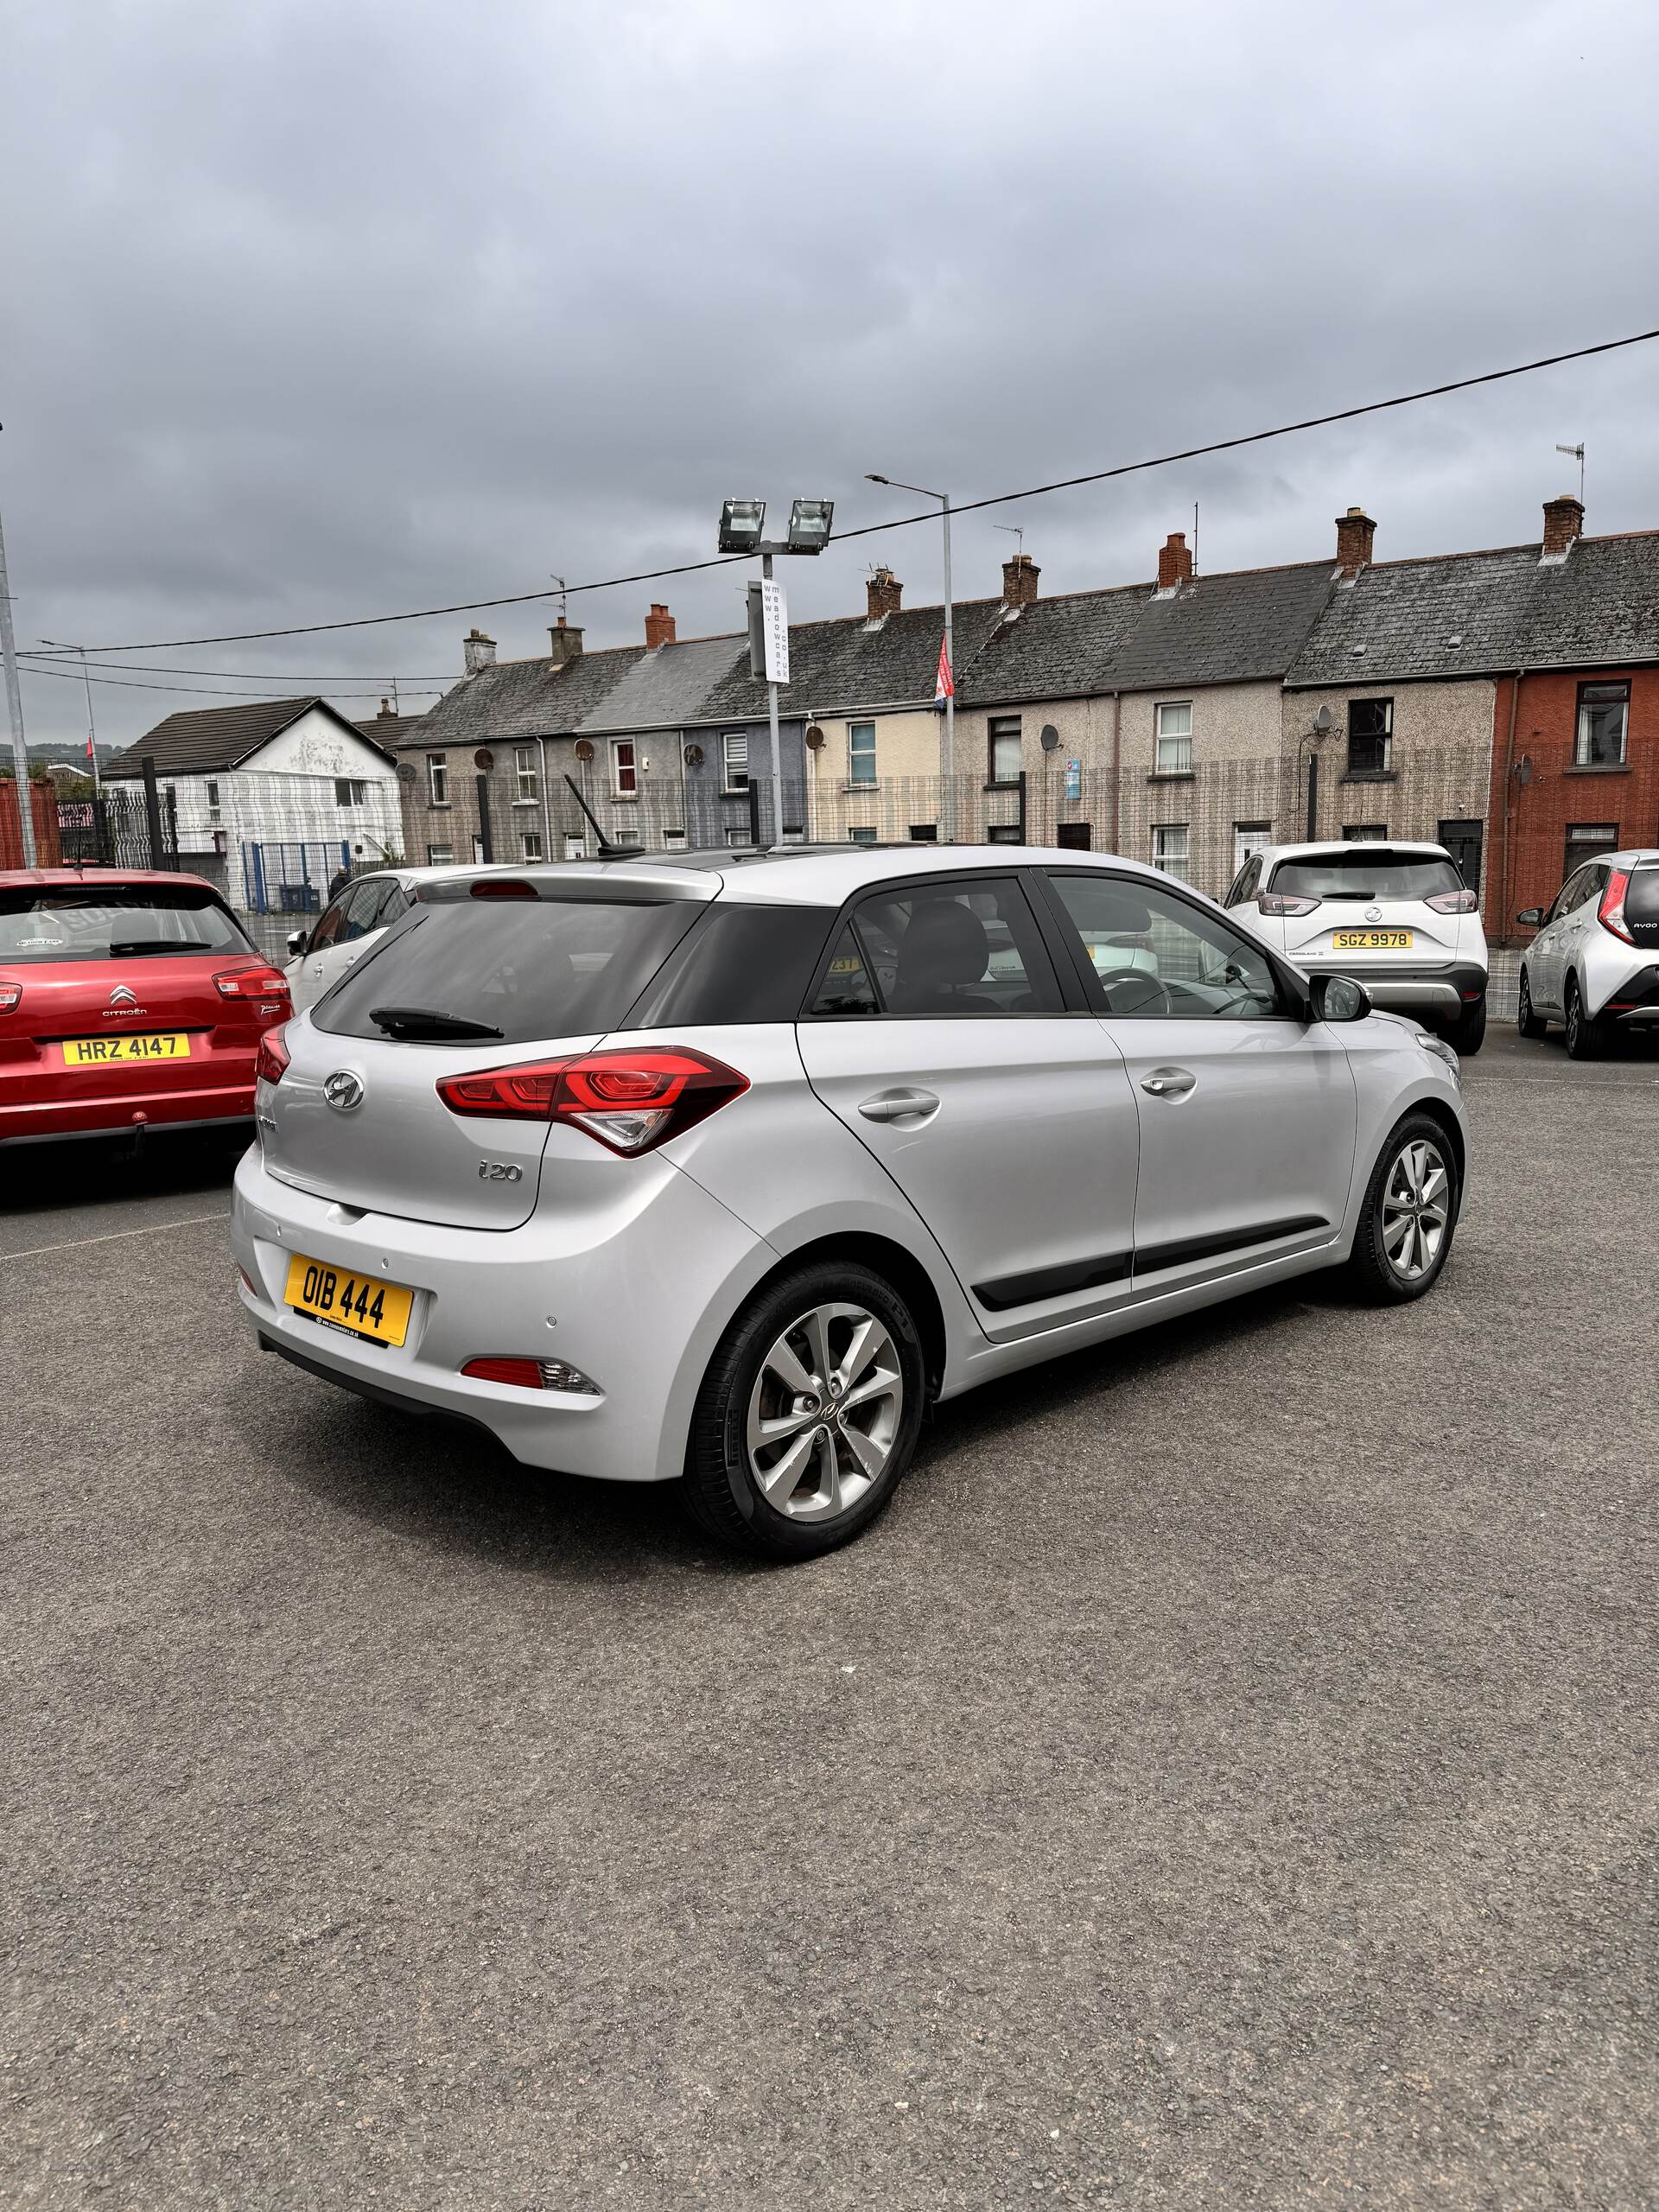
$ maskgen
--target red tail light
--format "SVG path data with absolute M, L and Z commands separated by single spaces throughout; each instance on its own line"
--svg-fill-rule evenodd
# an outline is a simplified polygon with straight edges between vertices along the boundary
M 1458 890 L 1429 896 L 1425 902 L 1431 910 L 1447 915 L 1473 913 L 1478 909 L 1476 893 L 1467 887 Z
M 1259 896 L 1257 902 L 1260 912 L 1265 916 L 1278 918 L 1305 915 L 1315 912 L 1319 903 L 1319 899 L 1281 893 L 1264 893 Z
M 620 1154 L 636 1156 L 683 1133 L 748 1089 L 748 1078 L 717 1060 L 685 1048 L 644 1048 L 637 1051 L 609 1050 L 569 1059 L 500 1068 L 440 1079 L 436 1091 L 450 1111 L 461 1115 L 570 1121 Z
M 20 1002 L 22 995 L 22 986 L 15 984 L 0 984 L 0 1013 L 7 1013 L 15 1009 Z
M 265 1032 L 259 1039 L 255 1059 L 256 1078 L 273 1084 L 278 1083 L 289 1065 L 289 1056 L 283 1040 L 284 1025 L 279 1025 Z
M 219 994 L 227 999 L 242 1000 L 288 995 L 289 988 L 286 978 L 279 969 L 268 964 L 257 967 L 219 973 L 213 979 Z
M 538 895 L 531 883 L 518 879 L 486 878 L 474 882 L 469 888 L 469 896 L 474 899 L 535 899 Z
M 1625 942 L 1633 944 L 1635 941 L 1625 919 L 1624 903 L 1630 876 L 1628 869 L 1613 869 L 1599 906 L 1598 918 L 1602 926 Z

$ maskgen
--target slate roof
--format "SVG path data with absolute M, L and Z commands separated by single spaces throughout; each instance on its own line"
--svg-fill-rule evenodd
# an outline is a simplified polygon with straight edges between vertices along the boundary
M 1154 588 L 1150 583 L 1107 590 L 1065 594 L 1026 605 L 1014 618 L 993 620 L 977 652 L 965 660 L 958 652 L 957 706 L 984 705 L 1088 694 L 1102 688 L 1103 676 L 1142 613 Z
M 584 718 L 648 651 L 642 644 L 585 652 L 558 668 L 546 656 L 496 664 L 460 682 L 422 718 L 418 732 L 398 742 L 397 749 L 433 749 L 574 734 Z
M 582 734 L 681 727 L 701 719 L 701 709 L 712 691 L 731 674 L 741 658 L 747 675 L 747 639 L 746 632 L 665 645 L 641 653 L 585 716 L 580 725 Z
M 232 770 L 313 708 L 320 708 L 353 735 L 359 734 L 354 726 L 318 695 L 254 702 L 237 706 L 175 712 L 117 755 L 102 772 L 106 778 L 136 778 L 141 775 L 143 758 L 152 757 L 158 774 L 193 774 Z
M 874 625 L 861 615 L 791 626 L 791 683 L 783 704 L 785 714 L 823 713 L 849 709 L 933 702 L 943 624 L 942 605 L 902 609 Z M 710 694 L 698 719 L 708 722 L 763 719 L 767 711 L 766 686 L 750 676 L 746 652 L 741 652 L 728 676 Z M 953 631 L 959 696 L 963 668 L 978 651 L 995 623 L 1000 602 L 984 599 L 953 606 Z
M 383 750 L 394 746 L 400 738 L 416 731 L 424 721 L 424 715 L 413 715 L 398 714 L 353 721 L 353 726 L 360 736 Z
M 1659 531 L 1577 541 L 1561 565 L 1542 565 L 1538 544 L 1381 564 L 1363 569 L 1352 587 L 1338 588 L 1286 677 L 1291 688 L 1499 673 L 1517 668 L 1595 667 L 1659 659 Z
M 1200 576 L 1166 598 L 1148 589 L 1139 616 L 1105 673 L 1109 689 L 1138 690 L 1283 677 L 1313 628 L 1330 591 L 1334 563 L 1319 562 Z

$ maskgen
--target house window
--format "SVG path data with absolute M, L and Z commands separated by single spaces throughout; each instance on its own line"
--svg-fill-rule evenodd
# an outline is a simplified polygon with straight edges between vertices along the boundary
M 869 845 L 876 843 L 876 830 L 872 826 L 851 828 L 849 831 L 849 840 L 854 843 Z
M 1235 822 L 1234 869 L 1236 876 L 1251 857 L 1271 842 L 1271 824 L 1264 822 Z
M 1021 841 L 1021 831 L 1018 823 L 988 824 L 986 831 L 986 842 L 993 844 L 1019 844 Z
M 727 846 L 733 848 L 747 848 L 753 842 L 751 831 L 746 828 L 728 828 L 725 832 Z
M 1579 686 L 1575 766 L 1593 767 L 1622 766 L 1625 762 L 1630 687 L 1628 683 L 1585 683 Z
M 206 785 L 206 797 L 210 821 L 218 821 L 220 817 L 220 805 L 219 785 L 218 780 L 209 779 Z
M 988 781 L 993 785 L 1014 784 L 1018 782 L 1021 766 L 1021 719 L 1018 716 L 991 717 L 988 725 Z
M 1188 701 L 1158 704 L 1155 708 L 1155 772 L 1160 774 L 1188 773 L 1192 772 L 1192 702 Z
M 748 738 L 746 733 L 727 733 L 722 737 L 722 791 L 728 793 L 741 793 L 747 790 L 749 783 L 748 753 Z
M 519 804 L 534 804 L 539 800 L 539 781 L 535 747 L 529 746 L 520 746 L 515 748 L 515 765 L 517 793 L 516 803 Z
M 567 833 L 564 839 L 564 857 L 567 861 L 580 861 L 585 857 L 585 839 L 579 834 Z
M 683 826 L 665 827 L 663 832 L 664 845 L 670 847 L 683 847 L 686 841 L 686 832 Z
M 429 865 L 448 865 L 453 862 L 453 849 L 450 844 L 429 843 L 427 847 L 427 860 Z
M 1585 861 L 1602 853 L 1618 849 L 1619 829 L 1616 823 L 1580 823 L 1567 825 L 1563 880 L 1569 876 Z
M 1189 825 L 1185 823 L 1155 825 L 1152 832 L 1152 862 L 1154 867 L 1185 881 L 1189 879 L 1190 855 L 1189 848 Z
M 804 824 L 785 822 L 782 826 L 781 842 L 785 844 L 801 844 L 806 841 Z
M 876 781 L 875 751 L 875 724 L 872 721 L 860 721 L 849 724 L 849 782 L 853 785 L 874 785 Z
M 1391 762 L 1392 699 L 1350 700 L 1348 706 L 1348 772 L 1351 775 L 1381 774 L 1389 772 Z
M 543 857 L 542 832 L 538 830 L 526 830 L 520 834 L 521 856 L 525 861 L 540 862 Z
M 938 830 L 937 823 L 913 823 L 909 826 L 908 835 L 911 842 L 938 842 Z
M 1344 842 L 1385 842 L 1389 835 L 1387 825 L 1383 823 L 1349 824 L 1343 827 L 1341 836 Z
M 447 755 L 441 753 L 426 755 L 429 804 L 435 807 L 448 806 Z
M 366 804 L 366 780 L 337 778 L 334 780 L 336 806 L 341 808 L 353 808 Z
M 612 786 L 613 794 L 618 798 L 631 798 L 638 796 L 638 776 L 635 744 L 632 740 L 616 740 L 611 743 Z

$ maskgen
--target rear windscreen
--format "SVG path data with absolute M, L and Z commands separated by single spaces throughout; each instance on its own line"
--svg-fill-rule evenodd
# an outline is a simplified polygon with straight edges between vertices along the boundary
M 417 905 L 312 1011 L 314 1025 L 330 1033 L 383 1039 L 389 1033 L 372 1018 L 376 1008 L 417 1008 L 499 1031 L 502 1042 L 529 1043 L 616 1027 L 702 908 L 697 902 L 634 903 L 466 897 Z
M 1276 893 L 1321 899 L 1346 900 L 1414 900 L 1464 889 L 1463 880 L 1448 858 L 1395 852 L 1383 846 L 1358 842 L 1339 853 L 1283 860 L 1276 865 L 1269 888 Z
M 79 884 L 0 887 L 0 965 L 130 959 L 149 953 L 248 952 L 251 943 L 208 888 L 184 884 L 126 884 L 92 880 Z
M 1633 871 L 1625 893 L 1624 910 L 1627 922 L 1646 924 L 1659 922 L 1659 868 L 1649 867 Z

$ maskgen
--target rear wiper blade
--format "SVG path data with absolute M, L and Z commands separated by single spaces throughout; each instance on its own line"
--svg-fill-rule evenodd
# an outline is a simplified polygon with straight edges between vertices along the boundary
M 440 1038 L 479 1039 L 501 1039 L 504 1033 L 499 1027 L 438 1010 L 411 1007 L 385 1007 L 371 1010 L 371 1020 L 391 1035 L 407 1037 L 420 1034 Z

